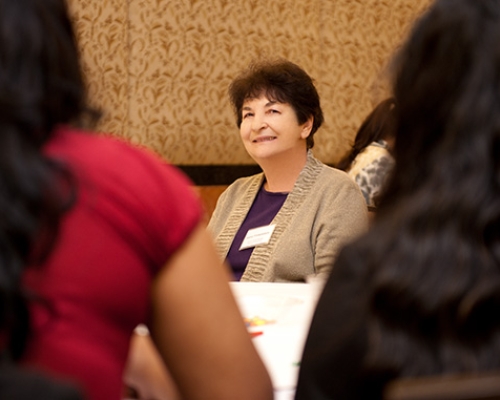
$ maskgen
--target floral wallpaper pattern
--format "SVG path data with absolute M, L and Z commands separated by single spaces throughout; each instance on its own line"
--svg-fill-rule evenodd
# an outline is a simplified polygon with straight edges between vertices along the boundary
M 315 80 L 321 99 L 326 121 L 316 135 L 315 155 L 327 164 L 338 161 L 351 144 L 358 126 L 371 109 L 385 94 L 384 69 L 394 51 L 404 38 L 413 21 L 429 4 L 430 0 L 254 0 L 239 1 L 231 0 L 69 0 L 82 52 L 82 61 L 92 101 L 105 112 L 97 130 L 124 137 L 136 144 L 147 146 L 175 164 L 242 164 L 253 163 L 241 145 L 234 117 L 227 98 L 227 88 L 232 78 L 253 59 L 267 57 L 284 57 L 302 66 Z

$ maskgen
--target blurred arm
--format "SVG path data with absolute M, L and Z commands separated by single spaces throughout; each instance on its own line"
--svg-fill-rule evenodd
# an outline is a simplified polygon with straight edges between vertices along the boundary
M 152 305 L 153 309 L 151 333 L 159 351 L 168 367 L 183 399 L 246 399 L 271 400 L 273 396 L 272 385 L 268 374 L 252 343 L 229 286 L 229 273 L 216 254 L 212 240 L 201 223 L 193 232 L 188 240 L 159 273 L 152 286 Z

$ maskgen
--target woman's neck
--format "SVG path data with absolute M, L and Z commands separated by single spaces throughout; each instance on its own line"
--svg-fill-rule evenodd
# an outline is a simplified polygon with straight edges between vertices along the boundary
M 278 192 L 287 193 L 291 192 L 300 173 L 304 167 L 307 161 L 307 152 L 305 152 L 302 157 L 298 158 L 279 160 L 275 159 L 266 161 L 259 164 L 263 171 L 266 179 L 264 185 L 264 189 L 269 192 Z

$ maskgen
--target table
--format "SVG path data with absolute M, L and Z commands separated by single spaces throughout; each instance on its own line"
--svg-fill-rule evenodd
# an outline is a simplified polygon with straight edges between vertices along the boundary
M 320 283 L 277 283 L 231 282 L 231 288 L 250 332 L 254 335 L 253 342 L 269 372 L 275 392 L 275 400 L 292 400 L 295 392 L 302 352 L 315 306 L 322 287 Z

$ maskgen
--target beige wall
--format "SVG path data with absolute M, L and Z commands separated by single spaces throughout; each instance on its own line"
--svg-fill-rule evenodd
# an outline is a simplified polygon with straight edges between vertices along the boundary
M 93 101 L 104 109 L 105 115 L 98 128 L 151 148 L 175 164 L 237 164 L 252 163 L 241 144 L 227 97 L 227 87 L 233 77 L 253 59 L 259 57 L 284 57 L 299 64 L 315 79 L 322 101 L 326 122 L 317 134 L 314 152 L 324 163 L 336 162 L 348 148 L 361 121 L 380 98 L 380 75 L 391 54 L 404 37 L 412 21 L 429 4 L 429 0 L 259 0 L 236 1 L 232 0 L 69 0 L 76 24 L 83 55 L 83 61 Z

